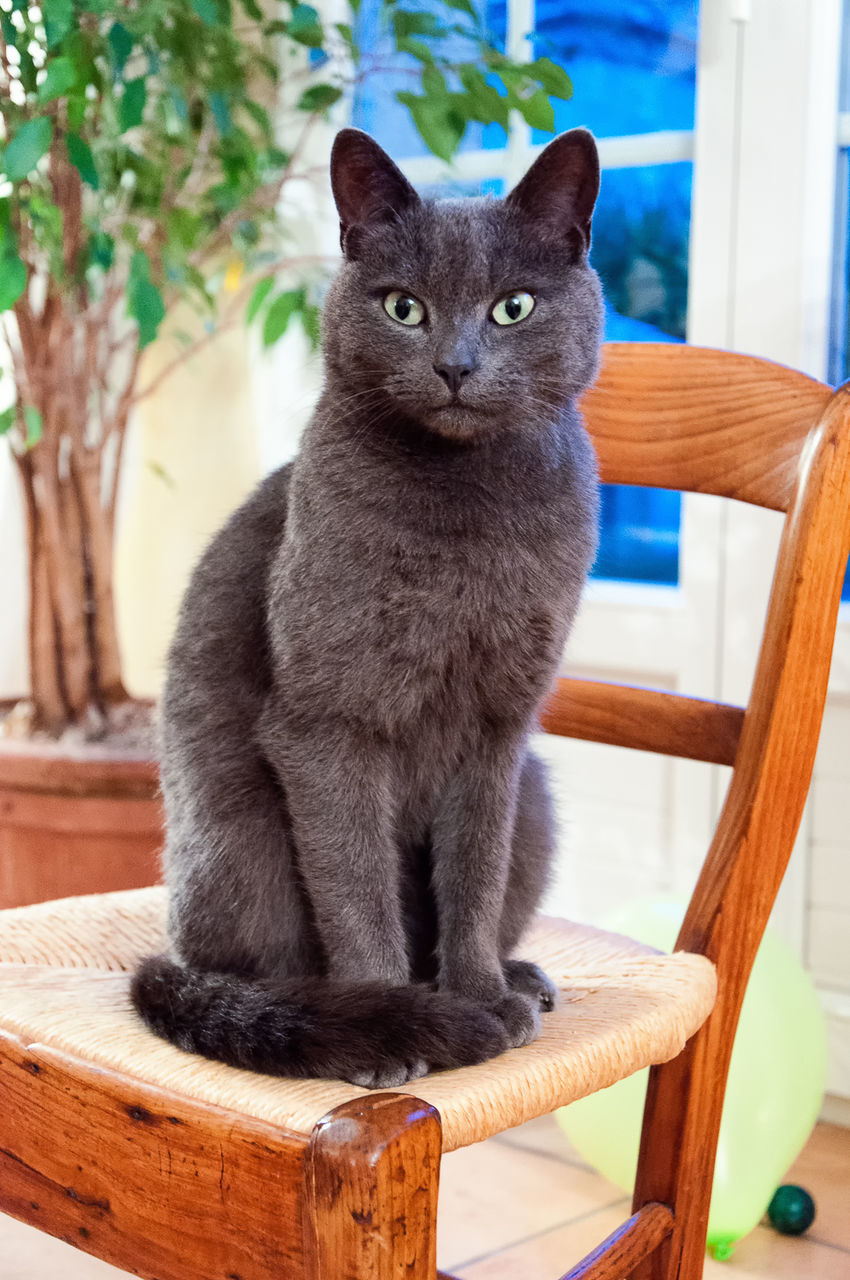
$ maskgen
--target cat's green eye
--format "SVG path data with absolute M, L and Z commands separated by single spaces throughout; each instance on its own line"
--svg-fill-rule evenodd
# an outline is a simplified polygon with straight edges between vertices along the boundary
M 498 324 L 504 326 L 515 324 L 524 319 L 530 314 L 534 307 L 535 301 L 534 297 L 526 291 L 519 291 L 505 296 L 496 303 L 491 312 L 492 319 Z
M 384 309 L 389 316 L 400 323 L 411 327 L 420 325 L 425 320 L 425 309 L 422 303 L 416 299 L 400 291 L 395 290 L 388 293 L 383 300 Z

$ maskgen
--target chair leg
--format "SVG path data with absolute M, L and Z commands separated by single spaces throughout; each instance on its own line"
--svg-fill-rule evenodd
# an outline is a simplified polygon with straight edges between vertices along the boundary
M 438 1112 L 428 1104 L 408 1095 L 380 1093 L 347 1102 L 328 1114 L 313 1130 L 305 1164 L 306 1193 L 304 1223 L 306 1273 L 310 1280 L 436 1280 L 436 1218 L 441 1145 L 441 1125 Z
M 660 1201 L 674 1211 L 674 1227 L 670 1238 L 633 1272 L 632 1280 L 702 1280 L 715 1158 L 737 1012 L 718 1008 L 674 1060 L 651 1069 L 644 1116 L 641 1146 L 633 1205 L 635 1212 L 648 1202 Z

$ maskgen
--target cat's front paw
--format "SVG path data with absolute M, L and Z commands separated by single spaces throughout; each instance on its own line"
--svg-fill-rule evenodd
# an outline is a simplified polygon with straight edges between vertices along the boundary
M 367 1089 L 390 1089 L 397 1088 L 428 1074 L 429 1064 L 421 1059 L 407 1063 L 398 1063 L 350 1073 L 349 1078 L 351 1083 Z
M 503 973 L 506 981 L 511 990 L 531 997 L 535 1001 L 542 1012 L 551 1012 L 557 1005 L 557 988 L 545 973 L 533 962 L 511 959 L 503 962 Z
M 522 993 L 512 992 L 491 1009 L 504 1025 L 508 1040 L 508 1047 L 517 1048 L 528 1044 L 537 1038 L 541 1029 L 541 1018 L 537 1000 Z

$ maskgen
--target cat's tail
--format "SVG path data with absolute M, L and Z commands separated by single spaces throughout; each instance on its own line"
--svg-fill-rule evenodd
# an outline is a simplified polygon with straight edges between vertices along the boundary
M 135 1008 L 152 1031 L 180 1048 L 234 1066 L 273 1075 L 343 1079 L 371 1088 L 393 1088 L 433 1070 L 471 1065 L 489 1059 L 508 1047 L 508 1034 L 501 1018 L 466 999 L 420 986 L 391 987 L 379 984 L 350 984 L 310 977 L 281 980 L 252 980 L 232 975 L 193 971 L 161 955 L 144 960 L 132 979 L 131 994 Z

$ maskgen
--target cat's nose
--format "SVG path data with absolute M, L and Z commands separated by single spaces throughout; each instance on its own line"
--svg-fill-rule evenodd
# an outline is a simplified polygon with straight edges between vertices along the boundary
M 446 364 L 434 365 L 435 372 L 445 381 L 450 391 L 456 395 L 459 391 L 463 381 L 473 372 L 477 366 L 474 362 L 469 361 L 461 364 Z

